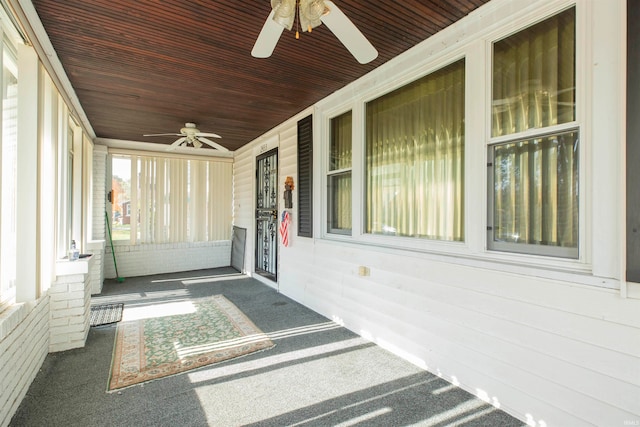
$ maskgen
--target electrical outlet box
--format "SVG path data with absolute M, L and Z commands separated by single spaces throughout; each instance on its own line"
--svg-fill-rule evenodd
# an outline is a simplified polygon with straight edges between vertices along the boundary
M 361 276 L 369 276 L 370 274 L 370 270 L 368 267 L 364 266 L 359 266 L 358 271 L 358 275 Z

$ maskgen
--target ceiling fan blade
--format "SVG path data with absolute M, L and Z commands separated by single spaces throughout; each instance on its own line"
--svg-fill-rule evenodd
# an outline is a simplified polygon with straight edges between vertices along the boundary
M 214 133 L 203 133 L 201 132 L 196 134 L 196 136 L 200 137 L 201 136 L 206 137 L 221 138 L 221 136 Z
M 165 133 L 161 134 L 144 134 L 143 136 L 147 137 L 154 136 L 180 136 L 183 134 L 177 133 Z
M 206 144 L 223 152 L 228 152 L 229 150 L 221 145 L 201 136 L 198 136 L 197 139 Z
M 360 64 L 365 64 L 373 60 L 379 55 L 375 48 L 366 38 L 347 16 L 330 0 L 324 0 L 325 5 L 330 9 L 330 13 L 325 14 L 321 18 L 322 21 L 334 34 L 351 53 Z
M 174 150 L 188 138 L 185 137 L 181 137 L 172 143 L 167 149 L 167 151 Z
M 284 29 L 284 27 L 277 23 L 273 18 L 275 12 L 272 10 L 264 24 L 251 52 L 251 56 L 259 58 L 266 58 L 271 56 L 280 37 Z

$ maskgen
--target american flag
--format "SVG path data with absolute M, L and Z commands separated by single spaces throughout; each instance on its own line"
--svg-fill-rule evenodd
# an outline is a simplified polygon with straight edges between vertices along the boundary
M 283 211 L 282 216 L 282 217 L 279 229 L 280 234 L 282 243 L 283 246 L 287 247 L 289 244 L 289 240 L 288 231 L 290 220 L 290 215 L 288 211 Z

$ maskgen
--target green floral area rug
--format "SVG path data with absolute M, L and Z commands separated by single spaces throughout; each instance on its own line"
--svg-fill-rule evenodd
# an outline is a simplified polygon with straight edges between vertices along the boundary
M 220 294 L 210 297 L 191 300 L 185 303 L 189 308 L 188 312 L 179 314 L 163 315 L 163 304 L 153 307 L 153 315 L 134 320 L 118 323 L 108 390 L 110 391 L 177 374 L 190 370 L 274 347 L 270 339 L 261 331 L 233 304 Z

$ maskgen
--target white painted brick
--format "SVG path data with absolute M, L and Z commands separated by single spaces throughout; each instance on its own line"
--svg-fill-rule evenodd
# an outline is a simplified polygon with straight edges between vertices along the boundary
M 70 309 L 58 310 L 54 312 L 53 311 L 51 315 L 53 319 L 65 317 L 79 316 L 83 315 L 84 311 L 84 308 L 72 308 Z
M 52 301 L 58 302 L 63 301 L 78 300 L 84 300 L 85 295 L 85 291 L 73 291 L 75 292 L 68 291 L 70 292 L 62 293 L 58 293 L 54 295 L 52 295 Z
M 86 286 L 87 285 L 83 282 L 76 282 L 78 283 L 73 283 L 69 285 L 69 292 L 80 292 L 84 293 Z
M 69 324 L 69 318 L 65 317 L 54 318 L 52 317 L 49 322 L 49 327 L 54 328 L 65 326 Z
M 83 283 L 85 279 L 84 274 L 75 274 L 71 275 L 57 276 L 55 284 L 57 285 L 62 284 L 70 284 Z
M 220 267 L 229 265 L 231 245 L 229 241 L 218 241 L 214 242 L 203 242 L 141 245 L 124 247 L 120 246 L 115 248 L 118 266 L 118 272 L 121 277 L 134 276 Z M 116 278 L 112 257 L 106 256 L 104 260 L 104 278 Z
M 81 343 L 80 347 L 84 346 L 84 344 L 88 331 L 77 331 L 75 332 L 71 332 L 68 334 L 69 342 L 74 343 Z
M 49 297 L 44 297 L 30 310 L 18 311 L 18 325 L 14 326 L 9 334 L 4 336 L 0 341 L 0 378 L 2 378 L 2 387 L 0 387 L 0 425 L 7 425 L 34 378 L 43 361 L 48 349 L 48 341 L 41 338 L 43 334 L 48 334 L 46 325 L 48 321 L 49 305 Z M 5 319 L 0 319 L 0 323 L 4 323 Z
M 83 318 L 77 317 L 79 318 L 71 318 L 69 325 L 64 327 L 56 328 L 56 336 L 66 336 L 68 341 L 72 341 L 71 335 L 75 333 L 79 333 L 84 334 L 85 325 Z
M 65 351 L 77 348 L 80 348 L 84 346 L 84 342 L 81 340 L 79 341 L 73 341 L 65 343 L 60 343 L 52 345 L 50 345 L 49 350 L 51 353 Z
M 56 334 L 51 334 L 50 339 L 50 346 L 55 345 L 62 343 L 68 343 L 69 341 L 69 335 L 64 333 L 54 333 Z
M 15 348 L 10 353 L 8 352 L 0 357 L 0 362 L 2 362 L 2 366 L 0 366 L 0 378 L 3 378 L 3 382 L 8 384 L 12 382 L 12 377 L 15 373 L 15 369 L 14 366 L 18 360 L 15 356 Z
M 85 308 L 86 304 L 84 299 L 75 299 L 73 300 L 69 300 L 68 303 L 68 308 L 74 308 L 81 307 Z
M 85 316 L 75 316 L 73 317 L 69 317 L 66 325 L 61 325 L 61 328 L 57 329 L 59 330 L 64 330 L 65 327 L 75 326 L 79 325 L 83 327 L 88 323 L 86 322 L 92 319 L 86 319 Z
M 49 288 L 49 293 L 52 297 L 56 294 L 60 293 L 64 293 L 68 292 L 68 285 L 66 284 L 62 284 L 54 283 L 50 289 Z
M 68 347 L 70 347 L 69 343 L 65 342 L 66 343 L 50 343 L 49 348 L 49 352 L 51 353 L 65 351 L 71 349 Z
M 51 310 L 57 311 L 62 310 L 69 308 L 69 301 L 62 299 L 59 300 L 57 299 L 52 298 L 51 303 Z

